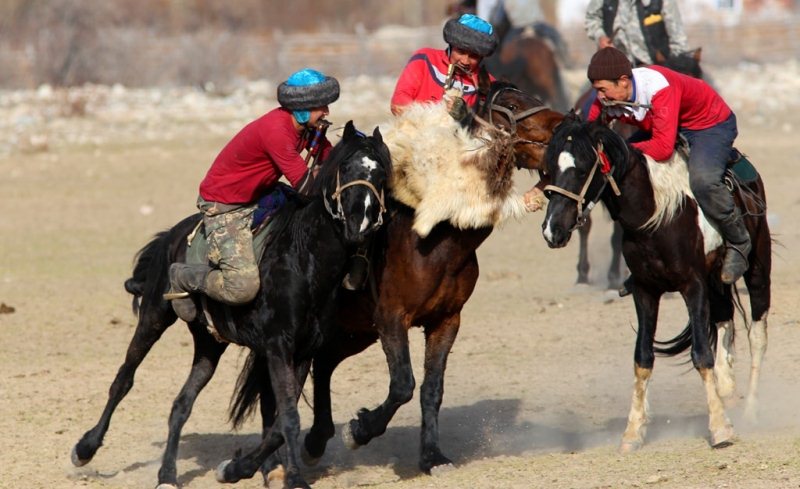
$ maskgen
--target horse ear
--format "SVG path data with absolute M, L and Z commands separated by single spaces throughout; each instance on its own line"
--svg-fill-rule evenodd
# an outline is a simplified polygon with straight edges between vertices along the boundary
M 693 51 L 692 56 L 698 63 L 701 61 L 702 49 L 702 47 L 698 47 Z
M 660 50 L 656 50 L 655 57 L 655 64 L 662 65 L 667 61 L 667 59 Z
M 373 132 L 373 133 L 372 137 L 379 143 L 383 143 L 382 135 L 378 126 L 376 126 Z
M 354 125 L 352 120 L 349 120 L 346 124 L 344 130 L 343 136 L 342 139 L 348 139 L 354 136 L 356 132 Z

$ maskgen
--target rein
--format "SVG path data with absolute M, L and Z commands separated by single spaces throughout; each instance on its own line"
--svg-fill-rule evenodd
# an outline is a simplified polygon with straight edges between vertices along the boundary
M 513 91 L 527 97 L 530 97 L 520 90 L 512 87 L 504 87 L 496 91 L 489 102 L 489 118 L 488 122 L 476 114 L 474 115 L 474 119 L 484 126 L 497 129 L 502 128 L 493 121 L 493 111 L 497 111 L 503 113 L 508 119 L 511 124 L 511 137 L 514 138 L 513 144 L 528 144 L 546 147 L 547 143 L 520 138 L 515 136 L 517 132 L 517 123 L 539 112 L 550 108 L 546 105 L 541 105 L 527 109 L 521 112 L 517 113 L 512 112 L 509 108 L 498 104 L 495 101 L 500 94 L 505 91 Z
M 619 197 L 621 193 L 617 184 L 612 175 L 613 171 L 613 167 L 605 168 L 608 163 L 603 151 L 603 147 L 602 142 L 599 142 L 597 147 L 593 147 L 596 156 L 595 161 L 585 181 L 579 194 L 574 193 L 561 187 L 551 184 L 544 187 L 544 192 L 554 192 L 576 201 L 578 215 L 576 219 L 576 223 L 570 231 L 583 226 L 586 222 L 591 211 L 600 199 L 607 185 L 610 185 L 615 195 Z M 585 196 L 598 168 L 601 168 L 601 173 L 604 178 L 600 189 L 595 197 L 589 201 L 585 208 L 583 206 L 586 201 Z M 571 141 L 571 136 L 569 136 L 567 141 Z
M 342 206 L 341 199 L 342 191 L 350 187 L 359 186 L 365 186 L 376 196 L 380 205 L 380 210 L 377 222 L 373 224 L 372 229 L 380 227 L 383 223 L 383 215 L 386 211 L 383 189 L 379 192 L 373 184 L 367 180 L 361 179 L 354 180 L 342 185 L 340 183 L 340 173 L 337 168 L 336 181 L 336 187 L 331 197 L 336 203 L 338 209 L 334 212 L 323 190 L 323 201 L 326 209 L 334 220 L 346 221 L 346 217 Z

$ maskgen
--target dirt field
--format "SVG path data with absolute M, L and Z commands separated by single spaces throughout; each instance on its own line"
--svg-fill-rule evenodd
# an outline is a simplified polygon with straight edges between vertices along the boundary
M 594 286 L 575 288 L 576 239 L 564 250 L 549 250 L 541 236 L 541 212 L 496 230 L 480 250 L 481 278 L 464 311 L 461 331 L 449 361 L 440 430 L 443 448 L 458 468 L 433 479 L 417 471 L 419 412 L 418 398 L 401 408 L 386 434 L 354 452 L 335 438 L 320 465 L 306 470 L 310 482 L 318 489 L 366 486 L 376 488 L 607 488 L 630 487 L 689 488 L 800 488 L 800 321 L 800 196 L 800 175 L 796 162 L 798 118 L 793 108 L 761 110 L 745 101 L 738 104 L 740 135 L 737 146 L 750 155 L 766 181 L 772 230 L 776 239 L 768 351 L 763 373 L 761 423 L 749 427 L 740 418 L 750 356 L 742 319 L 737 317 L 737 378 L 740 389 L 728 411 L 740 436 L 737 444 L 715 452 L 707 444 L 705 396 L 699 376 L 680 360 L 657 360 L 650 400 L 653 418 L 644 449 L 624 457 L 616 450 L 626 419 L 631 394 L 635 312 L 631 298 L 621 300 L 603 290 L 609 222 L 598 213 L 592 239 Z M 34 138 L 0 154 L 2 213 L 0 220 L 0 451 L 0 488 L 92 488 L 155 487 L 170 406 L 188 371 L 192 354 L 191 336 L 180 321 L 168 330 L 140 368 L 134 388 L 118 408 L 104 445 L 90 464 L 77 470 L 70 464 L 70 451 L 81 435 L 97 421 L 135 325 L 122 283 L 129 276 L 133 255 L 153 235 L 192 211 L 197 185 L 220 148 L 239 126 L 275 102 L 260 100 L 245 113 L 212 109 L 186 114 L 132 116 L 124 120 L 94 113 L 81 118 L 53 118 L 42 123 L 49 145 Z M 239 447 L 250 448 L 257 442 L 259 427 L 255 421 L 232 433 L 225 421 L 232 384 L 246 352 L 229 348 L 214 379 L 202 394 L 184 431 L 178 461 L 179 481 L 185 488 L 217 488 L 212 470 Z M 389 376 L 379 347 L 344 363 L 334 376 L 334 416 L 338 431 L 359 407 L 374 407 L 386 394 Z M 365 101 L 345 96 L 331 118 L 339 124 L 353 117 L 364 130 L 387 116 L 386 84 L 378 84 Z M 679 296 L 663 299 L 659 337 L 669 337 L 685 325 L 686 313 Z M 421 382 L 422 333 L 412 331 L 412 346 L 417 382 Z M 238 487 L 262 487 L 260 477 L 238 483 Z M 57 137 L 65 127 L 83 136 L 75 139 Z M 300 406 L 304 427 L 309 427 L 310 407 Z M 526 189 L 533 181 L 521 172 L 517 185 Z

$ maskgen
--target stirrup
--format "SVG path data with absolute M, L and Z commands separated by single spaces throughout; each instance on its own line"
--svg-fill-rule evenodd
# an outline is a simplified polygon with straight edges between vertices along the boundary
M 165 300 L 169 301 L 179 299 L 184 299 L 189 297 L 191 293 L 187 292 L 170 292 L 163 294 L 162 298 Z

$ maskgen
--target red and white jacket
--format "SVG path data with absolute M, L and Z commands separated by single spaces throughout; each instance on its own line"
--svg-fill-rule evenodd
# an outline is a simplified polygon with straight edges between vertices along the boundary
M 442 49 L 422 48 L 414 53 L 406 65 L 398 79 L 391 101 L 392 106 L 404 106 L 416 102 L 425 102 L 434 103 L 442 100 L 444 92 L 444 87 L 450 62 L 447 51 Z M 477 73 L 469 75 L 456 71 L 454 78 L 453 88 L 461 90 L 465 101 L 469 107 L 474 107 L 478 100 L 477 81 Z M 490 81 L 495 80 L 490 74 Z
M 652 66 L 633 69 L 633 96 L 629 101 L 640 105 L 639 107 L 623 106 L 611 106 L 606 109 L 609 116 L 626 123 L 631 124 L 651 133 L 651 139 L 631 144 L 636 148 L 658 161 L 668 160 L 673 153 L 679 129 L 698 130 L 706 129 L 725 121 L 733 113 L 721 96 L 702 80 L 676 72 L 664 67 Z M 588 119 L 593 120 L 600 116 L 601 102 L 597 98 L 590 109 Z

